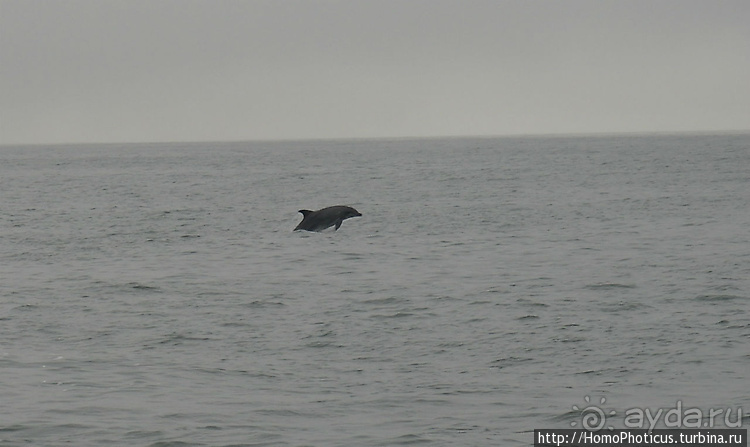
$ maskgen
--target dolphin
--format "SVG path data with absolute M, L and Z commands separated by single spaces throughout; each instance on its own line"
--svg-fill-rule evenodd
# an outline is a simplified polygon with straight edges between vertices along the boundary
M 348 206 L 338 205 L 332 206 L 315 211 L 307 210 L 298 210 L 303 215 L 303 219 L 294 230 L 321 231 L 335 225 L 334 231 L 339 229 L 344 219 L 363 216 L 357 210 Z

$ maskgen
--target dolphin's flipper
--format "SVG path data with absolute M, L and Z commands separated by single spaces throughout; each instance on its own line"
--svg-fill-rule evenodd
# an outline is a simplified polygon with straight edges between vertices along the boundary
M 334 231 L 338 230 L 341 225 L 342 225 L 343 219 L 339 219 L 336 223 L 335 226 Z

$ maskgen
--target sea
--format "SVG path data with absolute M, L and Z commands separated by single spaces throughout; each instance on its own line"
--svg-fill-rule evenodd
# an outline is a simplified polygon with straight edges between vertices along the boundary
M 649 134 L 70 145 L 0 146 L 0 446 L 133 446 L 156 447 L 229 446 L 531 446 L 535 429 L 699 427 L 713 429 L 750 426 L 750 132 L 704 134 Z M 302 218 L 299 209 L 317 209 L 333 205 L 354 206 L 363 216 L 346 220 L 338 231 L 292 231 Z

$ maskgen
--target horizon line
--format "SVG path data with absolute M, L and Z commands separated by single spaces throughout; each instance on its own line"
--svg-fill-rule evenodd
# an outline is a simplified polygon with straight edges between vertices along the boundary
M 685 130 L 631 131 L 564 132 L 528 133 L 488 134 L 459 134 L 437 135 L 372 136 L 312 137 L 266 138 L 228 139 L 206 140 L 202 139 L 188 140 L 131 140 L 54 142 L 0 143 L 0 148 L 19 146 L 59 146 L 82 145 L 104 145 L 173 144 L 228 143 L 257 142 L 271 143 L 276 142 L 333 141 L 363 141 L 386 140 L 426 140 L 449 139 L 468 139 L 472 138 L 483 139 L 524 138 L 563 138 L 609 136 L 690 135 L 719 135 L 746 134 L 750 133 L 750 128 L 744 129 Z

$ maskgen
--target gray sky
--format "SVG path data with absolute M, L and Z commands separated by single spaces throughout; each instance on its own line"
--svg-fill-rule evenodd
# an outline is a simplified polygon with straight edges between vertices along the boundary
M 662 131 L 750 130 L 750 3 L 746 0 L 509 1 L 499 0 L 271 0 L 267 1 L 185 0 L 0 0 L 0 144 L 24 143 L 221 140 Z

